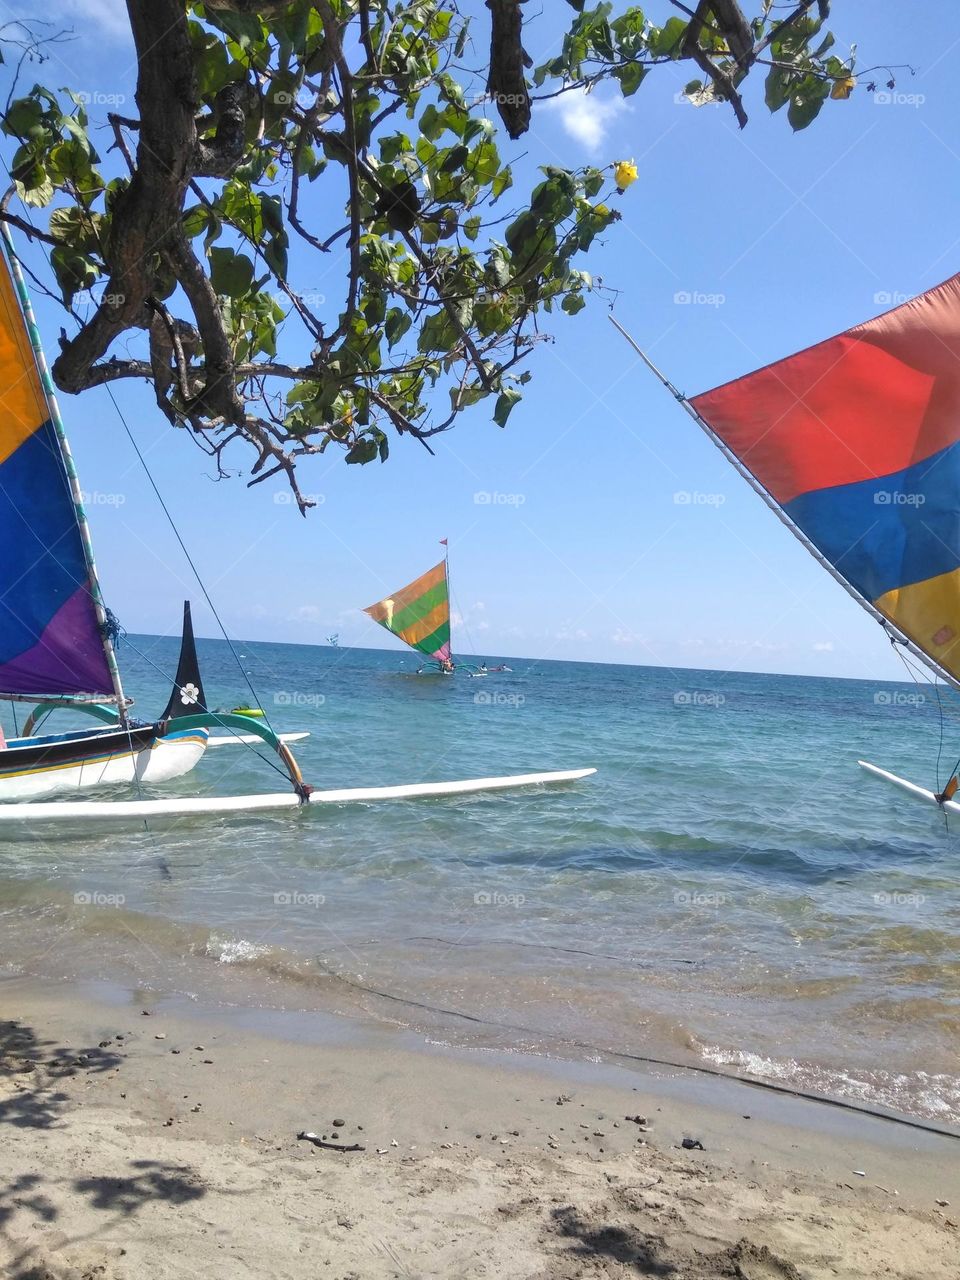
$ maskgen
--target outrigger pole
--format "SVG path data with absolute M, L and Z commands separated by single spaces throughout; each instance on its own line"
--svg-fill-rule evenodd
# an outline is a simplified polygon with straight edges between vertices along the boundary
M 777 517 L 804 546 L 821 566 L 858 604 L 880 624 L 891 641 L 904 647 L 930 670 L 959 692 L 960 681 L 943 668 L 899 630 L 868 600 L 851 585 L 823 555 L 817 547 L 783 510 L 773 497 L 716 433 L 690 402 L 658 368 L 625 328 L 611 315 L 609 319 L 652 373 L 680 404 L 739 474 Z

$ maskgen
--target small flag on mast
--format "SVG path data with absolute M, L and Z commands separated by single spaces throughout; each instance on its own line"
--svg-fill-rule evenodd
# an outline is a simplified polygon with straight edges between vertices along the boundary
M 448 544 L 448 540 L 449 539 L 445 538 L 440 540 L 440 545 L 447 546 Z

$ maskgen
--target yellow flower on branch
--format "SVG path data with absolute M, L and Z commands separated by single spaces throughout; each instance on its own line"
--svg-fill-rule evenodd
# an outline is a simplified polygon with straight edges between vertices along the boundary
M 832 87 L 830 95 L 831 99 L 836 100 L 845 100 L 849 98 L 857 83 L 855 77 L 848 77 L 844 79 L 835 81 Z
M 621 160 L 614 163 L 614 174 L 616 185 L 621 192 L 626 190 L 638 177 L 638 168 L 634 161 Z

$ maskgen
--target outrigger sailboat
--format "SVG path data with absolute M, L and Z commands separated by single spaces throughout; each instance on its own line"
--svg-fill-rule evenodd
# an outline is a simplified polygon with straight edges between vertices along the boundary
M 102 598 L 82 493 L 45 360 L 29 297 L 7 227 L 3 226 L 4 263 L 0 268 L 0 546 L 0 701 L 36 704 L 19 735 L 5 741 L 0 730 L 0 802 L 17 802 L 116 783 L 160 783 L 184 775 L 196 766 L 208 746 L 210 725 L 249 728 L 249 720 L 208 713 L 198 664 L 189 605 L 185 603 L 180 657 L 174 687 L 164 711 L 154 722 L 131 718 L 113 645 L 119 627 Z M 61 733 L 35 733 L 40 721 L 58 707 L 83 712 L 100 722 L 97 728 Z M 289 756 L 288 748 L 277 740 L 279 753 Z
M 287 742 L 305 734 L 278 736 L 266 721 L 246 712 L 219 713 L 208 709 L 197 662 L 189 605 L 185 606 L 181 655 L 170 699 L 159 719 L 145 722 L 131 718 L 113 646 L 120 627 L 103 602 L 80 487 L 30 302 L 8 227 L 1 225 L 4 263 L 0 263 L 0 594 L 0 701 L 37 704 L 19 735 L 6 742 L 0 731 L 0 828 L 47 824 L 64 829 L 77 822 L 141 821 L 153 817 L 226 815 L 319 805 L 459 794 L 577 780 L 596 771 L 586 769 L 397 786 L 315 791 L 306 785 Z M 143 798 L 140 785 L 171 780 L 196 767 L 208 746 L 264 742 L 278 754 L 293 790 L 284 794 Z M 86 713 L 101 723 L 96 728 L 55 734 L 35 734 L 41 719 L 58 707 Z M 136 785 L 136 800 L 42 800 L 111 783 Z M 229 729 L 229 736 L 209 736 L 213 725 Z
M 451 676 L 464 665 L 455 661 L 451 648 L 451 623 L 449 577 L 449 557 L 445 551 L 444 559 L 418 578 L 392 595 L 364 609 L 365 613 L 429 662 L 421 664 L 416 674 Z M 489 667 L 483 663 L 467 674 L 478 677 L 494 673 L 510 672 L 512 668 L 505 664 Z M 440 544 L 447 548 L 447 539 L 442 539 Z
M 451 652 L 451 635 L 448 555 L 443 560 L 418 578 L 392 595 L 364 609 L 365 613 L 420 655 L 430 660 L 432 673 L 447 676 L 453 675 L 457 667 Z M 428 669 L 422 665 L 418 675 Z
M 677 390 L 615 319 L 614 324 L 649 368 L 765 502 L 835 580 L 879 623 L 901 655 L 910 653 L 955 690 L 960 690 L 960 274 L 890 311 L 798 353 L 690 399 Z M 955 769 L 943 786 L 927 789 L 861 760 L 861 768 L 923 801 L 960 814 Z

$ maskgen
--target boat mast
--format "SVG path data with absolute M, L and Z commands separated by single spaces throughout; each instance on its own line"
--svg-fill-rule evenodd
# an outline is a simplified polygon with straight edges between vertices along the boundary
M 32 305 L 8 225 L 4 222 L 0 227 L 8 262 L 23 314 L 42 387 L 50 412 L 50 418 L 58 443 L 79 529 L 84 558 L 89 577 L 89 594 L 93 603 L 106 662 L 110 675 L 121 723 L 125 724 L 127 701 L 124 693 L 96 568 L 91 537 L 78 477 L 40 337 Z
M 444 569 L 447 592 L 448 608 L 451 599 L 450 588 L 449 555 L 448 538 L 440 539 L 440 545 L 444 546 Z M 453 663 L 452 627 L 451 625 L 451 637 L 449 659 Z M 442 670 L 442 663 L 439 664 Z
M 611 322 L 627 341 L 646 366 L 681 405 L 724 456 L 777 517 L 845 591 L 880 624 L 890 639 L 906 648 L 929 669 L 959 692 L 960 681 L 941 666 L 898 629 L 867 599 L 850 584 L 823 555 L 817 547 L 783 510 L 773 497 L 716 433 L 688 400 L 657 367 L 627 331 L 614 317 L 610 315 Z

